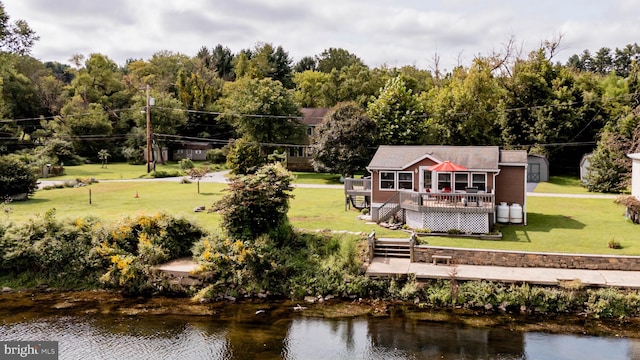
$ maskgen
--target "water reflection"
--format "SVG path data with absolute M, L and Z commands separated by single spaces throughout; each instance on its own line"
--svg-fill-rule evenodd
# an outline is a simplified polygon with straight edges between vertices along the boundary
M 0 340 L 59 340 L 60 359 L 325 359 L 567 359 L 640 359 L 640 346 L 637 340 L 609 337 L 590 337 L 536 333 L 524 333 L 502 329 L 466 327 L 454 324 L 428 322 L 403 317 L 381 318 L 361 318 L 334 320 L 318 318 L 284 317 L 266 314 L 247 321 L 246 316 L 235 320 L 220 320 L 214 317 L 188 317 L 166 316 L 145 317 L 133 316 L 76 316 L 54 317 L 0 325 Z

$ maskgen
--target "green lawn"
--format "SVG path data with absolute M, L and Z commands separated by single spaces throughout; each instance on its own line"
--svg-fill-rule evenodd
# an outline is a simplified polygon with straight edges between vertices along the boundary
M 64 166 L 65 174 L 57 177 L 50 177 L 45 180 L 65 180 L 81 178 L 94 178 L 100 180 L 107 180 L 130 179 L 144 178 L 147 174 L 146 164 L 140 165 L 132 165 L 125 163 L 117 163 L 107 164 L 107 168 L 103 168 L 101 164 L 97 163 L 87 164 L 77 166 Z M 180 169 L 178 163 L 167 163 L 165 164 L 157 164 L 156 170 L 172 171 Z
M 580 199 L 537 197 L 529 197 L 527 201 L 528 209 L 528 226 L 502 226 L 503 239 L 498 241 L 480 240 L 463 238 L 423 237 L 430 245 L 535 251 L 640 255 L 640 228 L 624 218 L 622 206 L 614 204 L 612 199 Z M 193 209 L 198 206 L 210 206 L 224 194 L 225 184 L 213 183 L 201 183 L 199 195 L 196 183 L 161 182 L 140 180 L 129 182 L 101 182 L 87 187 L 44 190 L 37 191 L 32 200 L 6 205 L 12 210 L 8 216 L 8 221 L 21 222 L 32 216 L 39 216 L 54 207 L 59 218 L 64 217 L 76 218 L 92 214 L 107 221 L 114 221 L 125 216 L 141 213 L 150 214 L 165 211 L 191 219 L 208 230 L 219 229 L 219 215 L 203 212 L 194 214 Z M 288 217 L 295 227 L 311 230 L 322 230 L 351 231 L 367 233 L 374 229 L 380 237 L 407 237 L 405 232 L 388 230 L 357 219 L 358 211 L 344 211 L 343 189 L 295 188 Z M 623 248 L 618 250 L 610 249 L 606 246 L 611 239 L 620 242 Z M 91 205 L 88 199 L 91 192 Z
M 640 227 L 627 220 L 624 216 L 624 207 L 616 204 L 610 199 L 585 199 L 538 197 L 529 197 L 527 200 L 528 210 L 526 226 L 501 226 L 502 240 L 496 241 L 465 239 L 461 238 L 427 237 L 423 238 L 429 245 L 511 250 L 555 252 L 586 253 L 640 255 Z M 617 241 L 622 245 L 622 249 L 608 249 L 608 243 L 611 239 Z

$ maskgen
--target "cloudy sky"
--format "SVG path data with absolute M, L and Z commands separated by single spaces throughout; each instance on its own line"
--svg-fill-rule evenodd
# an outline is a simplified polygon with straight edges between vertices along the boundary
M 457 64 L 468 65 L 477 54 L 485 55 L 500 50 L 508 39 L 513 36 L 525 55 L 543 42 L 562 36 L 561 48 L 555 60 L 563 62 L 570 56 L 588 49 L 593 53 L 603 47 L 616 48 L 640 41 L 640 5 L 637 0 L 407 0 L 323 0 L 319 1 L 263 0 L 3 0 L 4 7 L 12 20 L 23 19 L 41 36 L 31 54 L 42 61 L 57 61 L 65 63 L 75 54 L 103 53 L 121 65 L 129 58 L 148 59 L 157 51 L 168 50 L 192 56 L 203 46 L 211 48 L 218 44 L 229 47 L 234 53 L 262 42 L 281 45 L 295 62 L 305 56 L 315 56 L 330 47 L 344 48 L 357 55 L 369 66 L 387 65 L 392 66 L 414 65 L 429 70 L 435 53 L 439 55 L 441 68 L 450 69 Z

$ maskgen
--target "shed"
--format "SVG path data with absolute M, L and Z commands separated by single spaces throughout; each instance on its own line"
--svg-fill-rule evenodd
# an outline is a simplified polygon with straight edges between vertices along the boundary
M 527 182 L 545 182 L 549 181 L 549 164 L 548 160 L 545 155 L 535 154 L 527 154 L 527 162 L 528 166 L 527 171 Z
M 583 155 L 581 159 L 579 167 L 580 173 L 580 179 L 582 183 L 586 183 L 587 179 L 587 176 L 590 170 L 589 169 L 591 165 L 590 163 L 592 156 L 593 158 L 593 153 L 588 153 Z

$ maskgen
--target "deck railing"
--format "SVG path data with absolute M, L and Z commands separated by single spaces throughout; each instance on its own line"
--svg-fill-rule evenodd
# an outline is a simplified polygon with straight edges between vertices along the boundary
M 365 192 L 363 191 L 371 192 L 371 178 L 344 178 L 344 185 L 345 193 L 356 192 Z
M 402 207 L 408 209 L 420 211 L 426 208 L 458 209 L 463 208 L 468 211 L 476 207 L 480 212 L 484 212 L 488 209 L 493 210 L 495 205 L 495 198 L 493 193 L 447 193 L 443 192 L 429 193 L 425 193 L 409 191 L 401 191 L 399 200 Z

